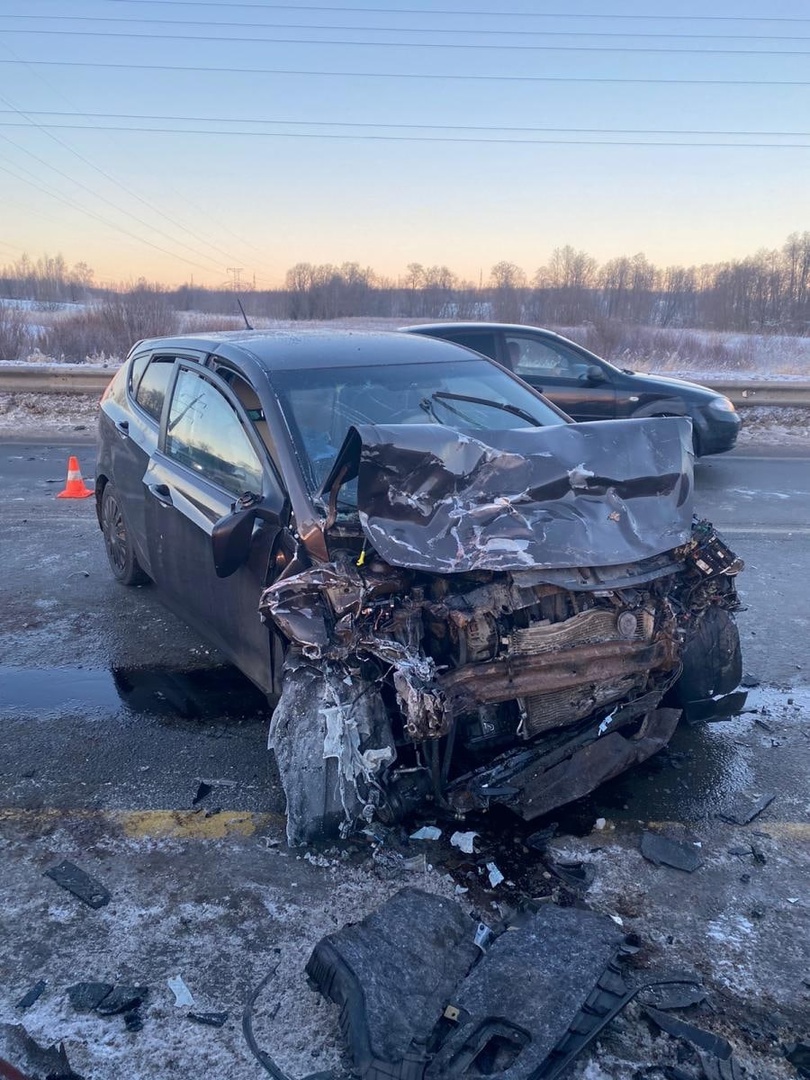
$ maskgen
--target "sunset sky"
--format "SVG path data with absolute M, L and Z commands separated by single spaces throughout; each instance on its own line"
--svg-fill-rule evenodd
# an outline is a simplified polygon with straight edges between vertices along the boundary
M 531 276 L 555 247 L 571 244 L 602 260 L 642 251 L 657 265 L 715 262 L 781 246 L 789 233 L 810 228 L 810 6 L 797 0 L 682 0 L 652 4 L 633 0 L 435 0 L 355 0 L 355 5 L 171 0 L 3 0 L 0 33 L 0 264 L 45 253 L 88 263 L 101 284 L 147 279 L 169 284 L 256 281 L 258 288 L 279 285 L 292 264 L 358 262 L 396 280 L 410 263 L 443 264 L 476 283 L 500 260 L 515 262 Z

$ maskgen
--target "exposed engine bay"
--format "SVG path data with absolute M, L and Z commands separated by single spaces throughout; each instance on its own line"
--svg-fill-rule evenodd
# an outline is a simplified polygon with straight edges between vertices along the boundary
M 671 419 L 496 432 L 487 442 L 435 427 L 352 428 L 323 490 L 329 562 L 299 559 L 262 595 L 261 611 L 289 644 L 279 701 L 269 733 L 288 799 L 288 839 L 294 844 L 373 817 L 394 822 L 427 800 L 456 816 L 500 802 L 528 821 L 580 796 L 667 745 L 686 701 L 729 695 L 741 678 L 739 644 L 732 613 L 738 605 L 734 577 L 743 566 L 707 522 L 691 520 L 691 447 L 688 421 Z M 356 505 L 341 503 L 341 490 L 357 478 Z

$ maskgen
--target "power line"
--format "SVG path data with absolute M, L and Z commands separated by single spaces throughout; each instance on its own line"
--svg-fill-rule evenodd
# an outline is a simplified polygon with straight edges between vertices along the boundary
M 561 127 L 509 125 L 480 125 L 413 123 L 377 123 L 365 121 L 318 121 L 222 116 L 212 117 L 156 114 L 101 113 L 77 111 L 62 111 L 26 110 L 27 115 L 35 116 L 78 117 L 108 119 L 145 120 L 185 123 L 240 123 L 288 126 L 343 128 L 384 128 L 396 130 L 487 131 L 497 132 L 566 133 L 645 134 L 727 136 L 810 137 L 810 131 L 779 131 L 724 129 L 696 129 Z M 0 115 L 16 114 L 17 110 L 0 108 Z M 123 126 L 122 130 L 132 130 Z
M 17 169 L 22 169 L 23 174 L 28 173 L 28 178 L 16 175 L 6 164 L 0 165 L 0 169 L 30 186 L 32 185 L 40 191 L 73 209 L 83 213 L 106 226 L 158 251 L 210 273 L 210 268 L 170 251 L 135 233 L 123 226 L 110 221 L 97 213 L 72 200 L 60 193 L 49 189 L 49 185 L 43 185 L 35 174 L 21 166 L 17 165 Z M 29 151 L 25 151 L 36 160 L 64 176 L 59 170 L 45 162 Z M 0 135 L 0 139 L 19 149 L 24 149 L 17 146 L 4 135 Z
M 810 80 L 730 79 L 679 78 L 555 76 L 482 74 L 365 72 L 234 67 L 230 66 L 159 64 L 112 63 L 81 61 L 25 61 L 0 59 L 1 65 L 19 65 L 117 70 L 142 70 L 217 74 L 221 73 L 284 76 L 421 80 L 459 81 L 604 84 L 636 84 L 726 86 L 768 86 L 781 87 L 810 86 Z M 120 2 L 141 2 L 141 0 L 120 0 Z M 167 2 L 185 2 L 185 0 L 167 0 Z
M 90 161 L 80 153 L 46 129 L 46 125 L 40 125 L 29 119 L 33 114 L 25 114 L 12 103 L 0 96 L 0 100 L 11 107 L 14 112 L 22 116 L 36 127 L 40 128 L 46 136 L 68 151 L 85 165 L 97 172 L 114 185 L 181 231 L 186 233 L 199 242 L 206 249 L 202 252 L 156 227 L 150 225 L 128 211 L 118 208 L 108 200 L 104 200 L 115 209 L 133 218 L 136 222 L 165 237 L 172 243 L 179 243 L 188 250 L 209 260 L 216 265 L 208 253 L 209 249 L 218 251 L 229 259 L 233 258 L 232 254 L 204 237 L 200 236 L 166 213 L 108 173 L 100 166 Z M 38 72 L 33 72 L 46 86 L 50 86 L 47 80 Z M 9 47 L 4 45 L 7 52 L 17 59 L 16 55 Z
M 294 139 L 356 141 L 411 142 L 447 144 L 483 144 L 539 146 L 550 145 L 666 147 L 788 149 L 810 149 L 810 143 L 775 143 L 637 140 L 593 139 L 520 139 L 512 138 L 433 136 L 405 135 L 292 132 L 269 132 L 176 128 L 130 127 L 107 125 L 55 125 L 60 129 L 88 131 L 110 131 L 172 135 L 183 134 L 194 135 Z M 0 127 L 24 128 L 24 125 L 0 121 Z
M 209 260 L 214 266 L 218 265 L 207 254 L 180 240 L 125 209 L 117 205 L 113 201 L 34 154 L 29 150 L 6 139 L 13 146 L 27 154 L 46 167 L 51 169 L 70 182 L 75 184 L 116 211 L 130 218 L 138 224 L 163 237 L 172 243 L 180 245 L 195 254 Z M 110 182 L 119 187 L 128 195 L 145 205 L 149 210 L 164 217 L 181 230 L 189 231 L 137 194 L 121 184 L 100 167 L 96 165 L 49 131 L 51 125 L 39 124 L 30 120 L 29 116 L 21 110 L 12 107 L 13 111 L 29 121 L 29 125 L 3 124 L 7 127 L 12 126 L 23 127 L 32 126 L 46 135 L 72 154 L 83 163 L 97 172 Z M 7 105 L 12 104 L 0 94 L 0 100 Z M 202 237 L 197 237 L 201 242 L 205 243 Z
M 353 26 L 326 24 L 247 22 L 180 19 L 127 18 L 111 16 L 80 16 L 13 14 L 0 16 L 4 19 L 45 20 L 49 22 L 100 22 L 130 25 L 148 23 L 158 26 L 191 26 L 246 29 L 265 29 L 361 32 L 377 32 L 442 35 L 468 34 L 494 36 L 588 37 L 611 38 L 647 38 L 667 40 L 700 40 L 785 41 L 810 40 L 807 35 L 783 34 L 733 34 L 724 30 L 722 34 L 666 33 L 627 31 L 517 30 L 457 28 L 431 28 L 368 26 Z
M 268 10 L 280 10 L 371 13 L 441 16 L 471 16 L 501 18 L 507 17 L 549 19 L 589 19 L 677 21 L 748 22 L 810 22 L 810 17 L 772 16 L 729 16 L 644 14 L 640 15 L 609 13 L 597 15 L 565 12 L 483 11 L 435 9 L 386 8 L 259 3 L 230 3 L 219 0 L 106 0 L 107 3 L 116 3 L 204 7 L 225 8 L 242 8 Z
M 132 25 L 148 23 L 158 26 L 192 26 L 245 29 L 265 29 L 361 32 L 377 32 L 442 35 L 470 34 L 492 36 L 594 37 L 605 38 L 649 38 L 667 40 L 700 40 L 785 41 L 810 40 L 807 35 L 783 34 L 735 34 L 724 31 L 720 34 L 678 33 L 665 33 L 626 31 L 517 30 L 457 28 L 431 28 L 368 26 L 353 26 L 326 24 L 247 22 L 176 19 L 125 18 L 112 16 L 79 16 L 15 14 L 0 16 L 5 19 L 44 20 L 51 22 L 100 22 Z
M 810 56 L 809 50 L 767 49 L 686 48 L 670 49 L 662 47 L 611 45 L 504 44 L 445 42 L 397 42 L 370 40 L 345 40 L 302 38 L 274 38 L 209 35 L 127 33 L 116 31 L 83 31 L 39 29 L 11 29 L 2 33 L 29 35 L 118 38 L 163 41 L 181 40 L 187 43 L 215 41 L 219 43 L 286 44 L 313 46 L 336 46 L 408 49 L 499 51 L 625 53 L 680 55 L 730 55 L 767 57 L 772 56 Z

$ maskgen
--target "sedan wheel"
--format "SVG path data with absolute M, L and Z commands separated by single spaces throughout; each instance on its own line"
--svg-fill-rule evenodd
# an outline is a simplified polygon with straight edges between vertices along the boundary
M 142 585 L 150 580 L 139 564 L 130 540 L 119 501 L 119 495 L 109 482 L 104 488 L 101 510 L 101 522 L 106 551 L 113 574 L 118 581 L 125 585 Z

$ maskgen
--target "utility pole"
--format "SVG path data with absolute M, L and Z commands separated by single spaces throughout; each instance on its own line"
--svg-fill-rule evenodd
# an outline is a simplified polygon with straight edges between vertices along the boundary
M 244 267 L 230 267 L 226 268 L 228 275 L 233 275 L 232 288 L 235 293 L 241 290 L 241 275 L 243 271 Z

